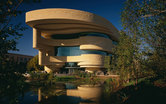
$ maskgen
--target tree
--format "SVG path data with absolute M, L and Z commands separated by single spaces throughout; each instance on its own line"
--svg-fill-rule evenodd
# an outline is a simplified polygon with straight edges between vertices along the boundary
M 22 3 L 23 0 L 1 0 L 0 3 L 0 60 L 3 60 L 6 53 L 10 50 L 17 50 L 16 47 L 16 40 L 22 36 L 22 34 L 18 32 L 21 31 L 22 31 L 26 28 L 24 27 L 19 24 L 17 24 L 15 25 L 11 23 L 12 18 L 22 12 L 18 10 L 17 11 L 18 6 Z
M 5 99 L 8 98 L 9 102 L 14 104 L 18 103 L 18 99 L 17 99 L 22 93 L 24 85 L 24 77 L 21 75 L 26 71 L 22 70 L 22 68 L 23 66 L 20 67 L 19 65 L 13 62 L 6 60 L 5 54 L 8 53 L 9 50 L 13 50 L 14 51 L 18 50 L 16 47 L 17 40 L 24 34 L 22 34 L 20 32 L 25 30 L 26 28 L 20 24 L 12 24 L 14 17 L 22 13 L 22 11 L 20 10 L 18 10 L 18 8 L 21 4 L 25 2 L 31 1 L 33 0 L 0 0 L 0 102 L 5 96 Z M 40 0 L 36 0 L 34 1 L 38 1 Z
M 44 67 L 39 65 L 38 60 L 38 55 L 37 55 L 31 59 L 27 64 L 27 69 L 30 71 L 34 70 L 39 71 L 40 70 L 44 70 Z
M 23 34 L 20 33 L 20 31 L 23 31 L 27 28 L 25 27 L 20 24 L 12 24 L 12 20 L 18 15 L 22 13 L 22 11 L 20 10 L 18 10 L 18 8 L 22 3 L 27 2 L 35 1 L 36 2 L 41 1 L 39 0 L 0 0 L 0 60 L 3 60 L 6 53 L 10 50 L 15 50 L 13 51 L 19 50 L 16 47 L 16 42 Z
M 133 55 L 134 51 L 133 48 L 134 46 L 132 42 L 132 40 L 129 36 L 125 35 L 127 34 L 123 31 L 120 32 L 120 37 L 118 45 L 114 48 L 113 53 L 114 53 L 112 57 L 111 67 L 115 70 L 117 70 L 119 72 L 121 81 L 124 82 L 128 81 L 130 76 L 132 76 L 133 68 L 132 66 L 134 61 L 133 59 Z
M 133 38 L 135 45 L 135 50 L 137 50 L 136 54 L 134 54 L 135 59 L 141 62 L 141 59 L 139 58 L 149 58 L 149 61 L 154 63 L 156 67 L 155 70 L 157 71 L 159 70 L 166 71 L 165 67 L 160 67 L 163 66 L 166 58 L 166 25 L 165 21 L 166 19 L 166 1 L 164 0 L 127 0 L 124 7 L 121 15 L 122 23 L 123 26 L 128 35 L 129 35 Z M 149 56 L 149 54 L 156 55 L 154 60 L 155 57 L 151 58 Z M 154 59 L 153 60 L 150 60 L 150 59 Z M 141 54 L 144 53 L 146 54 Z M 163 63 L 162 65 L 160 64 Z

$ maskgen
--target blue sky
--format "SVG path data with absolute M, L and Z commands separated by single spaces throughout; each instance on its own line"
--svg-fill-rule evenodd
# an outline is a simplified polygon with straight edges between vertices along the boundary
M 13 23 L 20 23 L 29 28 L 23 32 L 22 31 L 23 35 L 18 41 L 17 48 L 20 50 L 18 51 L 9 51 L 12 53 L 16 53 L 28 55 L 32 55 L 33 56 L 38 54 L 38 50 L 32 48 L 32 28 L 25 24 L 25 12 L 38 9 L 51 8 L 65 8 L 76 9 L 85 11 L 89 12 L 94 13 L 103 17 L 110 21 L 118 30 L 120 30 L 122 29 L 120 19 L 120 13 L 123 7 L 123 4 L 125 0 L 41 0 L 41 2 L 39 3 L 33 3 L 20 5 L 19 9 L 26 11 L 22 14 L 13 19 Z

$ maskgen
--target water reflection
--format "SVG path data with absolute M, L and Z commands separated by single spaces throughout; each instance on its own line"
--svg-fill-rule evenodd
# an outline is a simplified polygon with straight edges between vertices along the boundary
M 16 99 L 20 100 L 18 102 L 18 104 L 99 104 L 101 103 L 100 100 L 103 90 L 101 86 L 97 85 L 83 85 L 75 86 L 74 84 L 68 83 L 56 83 L 52 85 L 47 84 L 45 85 L 28 85 L 24 91 L 23 98 L 20 93 L 20 96 Z M 0 104 L 10 104 L 10 102 L 6 100 L 5 99 L 2 103 L 0 100 Z M 14 102 L 13 104 L 15 104 Z M 103 104 L 105 104 L 104 102 Z
M 34 87 L 34 86 L 26 92 L 24 98 L 21 102 L 21 104 L 99 104 L 100 97 L 102 92 L 102 88 L 99 86 L 84 85 L 78 86 L 78 87 L 68 83 L 66 84 L 61 83 L 54 85 L 50 86 Z M 71 89 L 74 88 L 76 89 Z M 64 86 L 65 84 L 65 88 Z M 68 88 L 70 89 L 67 89 Z
M 41 88 L 38 88 L 38 102 L 42 101 L 41 100 Z
M 85 101 L 87 102 L 80 102 L 80 104 L 94 104 L 99 103 L 102 92 L 102 90 L 101 86 L 95 85 L 97 86 L 91 85 L 81 85 L 80 87 L 79 85 L 77 89 L 67 90 L 67 96 L 70 96 L 79 97 Z

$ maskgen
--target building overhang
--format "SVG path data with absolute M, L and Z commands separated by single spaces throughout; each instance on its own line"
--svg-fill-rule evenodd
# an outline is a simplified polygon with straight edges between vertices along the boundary
M 26 23 L 30 26 L 34 28 L 39 29 L 41 32 L 43 37 L 47 37 L 48 38 L 52 36 L 50 35 L 57 34 L 71 34 L 83 32 L 97 32 L 106 34 L 110 36 L 113 40 L 118 41 L 119 35 L 118 31 L 109 21 L 102 17 L 95 14 L 83 11 L 72 9 L 65 9 L 58 8 L 54 9 L 42 9 L 31 11 L 26 13 Z

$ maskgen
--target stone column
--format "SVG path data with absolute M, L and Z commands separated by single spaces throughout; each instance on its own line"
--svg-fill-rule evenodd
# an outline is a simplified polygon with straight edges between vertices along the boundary
M 40 40 L 41 36 L 41 31 L 34 28 L 33 29 L 33 48 L 37 48 L 36 49 L 38 48 L 38 44 Z
M 39 49 L 39 65 L 44 65 L 44 63 L 46 59 L 46 51 L 42 49 Z

